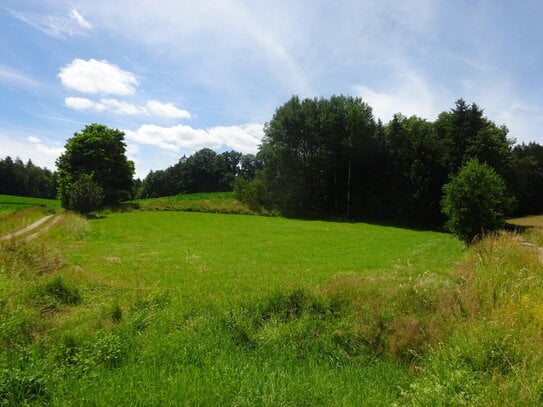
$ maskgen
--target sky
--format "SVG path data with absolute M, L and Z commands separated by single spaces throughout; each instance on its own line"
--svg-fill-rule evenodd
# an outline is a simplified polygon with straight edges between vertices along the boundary
M 151 170 L 165 169 L 183 157 L 208 146 L 218 152 L 232 149 L 245 153 L 257 153 L 265 123 L 271 120 L 275 110 L 295 94 L 302 98 L 327 97 L 341 94 L 360 97 L 373 108 L 375 118 L 387 123 L 395 112 L 435 120 L 440 112 L 451 110 L 457 98 L 478 104 L 489 119 L 510 129 L 509 137 L 521 142 L 543 142 L 543 2 L 539 0 L 368 0 L 352 1 L 332 0 L 191 0 L 0 0 L 0 159 L 8 155 L 52 169 L 67 140 L 90 123 L 98 123 L 124 131 L 128 157 L 136 163 L 136 176 L 143 178 Z

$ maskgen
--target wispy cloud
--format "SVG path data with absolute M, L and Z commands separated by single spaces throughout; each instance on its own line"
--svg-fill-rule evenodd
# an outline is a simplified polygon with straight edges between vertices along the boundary
M 408 116 L 413 115 L 432 120 L 435 119 L 438 113 L 433 93 L 422 77 L 415 72 L 397 73 L 394 83 L 385 89 L 374 89 L 364 85 L 355 85 L 353 88 L 353 93 L 361 98 L 373 108 L 374 116 L 381 119 L 385 124 L 390 121 L 395 113 L 401 113 Z
M 30 159 L 37 165 L 46 167 L 50 169 L 55 169 L 55 160 L 64 150 L 59 142 L 49 140 L 45 141 L 41 138 L 34 135 L 29 135 L 28 131 L 13 131 L 0 129 L 0 159 L 9 155 L 13 158 L 18 157 L 24 162 Z
M 72 37 L 78 35 L 82 35 L 93 29 L 92 24 L 85 19 L 77 9 L 73 7 L 68 14 L 63 16 L 32 13 L 26 13 L 10 10 L 13 16 L 31 26 L 50 36 L 59 39 L 67 37 Z
M 35 87 L 39 84 L 31 78 L 25 74 L 17 70 L 7 66 L 0 64 L 0 83 L 2 83 L 19 87 Z
M 60 156 L 64 152 L 64 148 L 57 145 L 46 145 L 39 137 L 33 136 L 28 136 L 27 139 L 31 146 L 38 152 L 51 157 L 56 157 Z
M 78 11 L 75 7 L 71 9 L 70 13 L 70 17 L 71 17 L 76 20 L 80 27 L 84 29 L 91 30 L 93 27 L 90 22 L 87 21 Z

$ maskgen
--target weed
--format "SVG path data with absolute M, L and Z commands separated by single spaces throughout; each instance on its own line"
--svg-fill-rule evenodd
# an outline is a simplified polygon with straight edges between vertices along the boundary
M 26 370 L 21 370 L 17 368 L 5 368 L 0 371 L 0 404 L 16 406 L 21 405 L 26 405 L 30 403 L 44 403 L 50 398 L 46 387 L 45 372 L 36 372 L 30 369 Z
M 121 322 L 123 313 L 121 306 L 117 303 L 116 303 L 112 306 L 111 311 L 111 318 L 112 322 L 117 323 Z
M 40 286 L 36 287 L 32 296 L 35 303 L 37 305 L 45 312 L 52 310 L 61 305 L 76 305 L 82 303 L 82 297 L 79 291 L 76 287 L 73 287 L 64 281 L 60 276 L 57 276 Z

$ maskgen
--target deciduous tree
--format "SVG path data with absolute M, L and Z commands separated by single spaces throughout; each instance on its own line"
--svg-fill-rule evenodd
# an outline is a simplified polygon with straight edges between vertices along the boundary
M 57 160 L 59 189 L 58 193 L 63 207 L 69 208 L 71 191 L 74 185 L 84 176 L 91 177 L 92 181 L 103 190 L 103 204 L 109 205 L 118 203 L 123 200 L 130 198 L 133 185 L 134 164 L 126 158 L 126 145 L 124 141 L 124 133 L 116 129 L 112 129 L 100 124 L 92 124 L 85 127 L 80 133 L 76 133 L 66 143 L 66 150 Z

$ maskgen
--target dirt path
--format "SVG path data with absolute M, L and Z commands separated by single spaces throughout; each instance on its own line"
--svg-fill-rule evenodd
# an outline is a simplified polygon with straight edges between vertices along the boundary
M 42 228 L 41 228 L 36 232 L 32 234 L 25 237 L 25 240 L 28 241 L 32 240 L 38 236 L 46 232 L 53 226 L 63 219 L 63 215 L 58 215 L 60 216 L 55 216 L 54 219 Z
M 49 215 L 40 219 L 34 223 L 24 228 L 17 231 L 4 236 L 0 237 L 0 240 L 8 240 L 24 234 L 37 228 L 54 216 L 55 215 Z M 26 240 L 31 240 L 37 236 L 37 235 L 43 231 L 35 233 L 26 237 Z M 47 225 L 44 231 L 48 229 L 51 225 L 59 221 L 61 217 L 57 217 L 50 225 Z
M 518 236 L 515 240 L 520 245 L 526 249 L 533 252 L 536 252 L 541 263 L 543 263 L 543 248 L 541 247 L 526 241 L 522 237 Z

